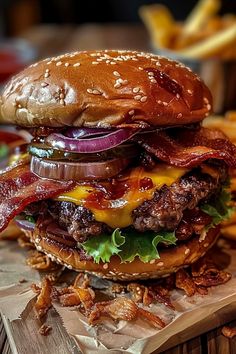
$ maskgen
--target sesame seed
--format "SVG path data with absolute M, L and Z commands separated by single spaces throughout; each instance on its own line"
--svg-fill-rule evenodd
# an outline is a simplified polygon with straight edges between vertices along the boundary
M 120 77 L 120 73 L 117 71 L 113 71 L 113 75 L 116 75 L 114 76 Z
M 136 112 L 134 110 L 130 110 L 128 113 L 130 115 L 132 115 Z
M 148 263 L 153 264 L 157 261 L 154 259 L 153 259 Z
M 143 96 L 140 100 L 142 102 L 146 102 L 147 100 L 147 96 Z
M 204 102 L 204 103 L 208 104 L 209 102 L 209 100 L 205 97 L 203 98 Z
M 180 96 L 177 92 L 176 97 L 177 98 L 178 98 L 179 100 Z
M 116 65 L 116 62 L 115 61 L 111 61 L 110 64 L 112 65 Z
M 143 97 L 141 95 L 137 95 L 133 97 L 135 98 L 134 99 L 138 101 Z
M 60 99 L 64 99 L 65 97 L 64 93 L 60 93 L 59 97 Z
M 190 249 L 187 248 L 184 253 L 186 254 L 184 255 L 188 255 L 190 253 Z
M 44 75 L 45 78 L 48 78 L 50 76 L 48 72 L 47 71 Z
M 165 264 L 162 262 L 158 262 L 157 265 L 161 267 L 162 266 Z
M 68 67 L 70 65 L 67 61 L 64 65 L 66 67 Z
M 186 91 L 190 94 L 193 94 L 193 91 L 189 89 Z
M 162 101 L 160 100 L 157 101 L 158 104 L 162 104 Z
M 106 63 L 109 64 L 110 62 L 110 60 L 106 60 Z
M 89 88 L 87 90 L 88 93 L 92 94 L 93 92 L 93 90 Z
M 117 82 L 114 84 L 115 89 L 116 88 L 120 88 L 121 87 L 121 83 Z
M 93 61 L 92 64 L 94 65 L 98 65 L 100 63 L 96 61 Z
M 20 104 L 17 105 L 18 108 L 22 108 L 22 105 Z
M 135 89 L 134 87 L 132 91 L 135 93 L 137 93 L 141 90 L 140 89 L 139 87 L 135 87 Z
M 52 63 L 52 61 L 49 61 L 45 64 L 48 65 Z
M 209 245 L 209 243 L 205 243 L 204 246 L 206 249 Z
M 50 72 L 49 71 L 49 69 L 46 69 L 46 73 Z
M 138 67 L 139 70 L 143 70 L 143 68 L 142 67 Z
M 101 93 L 99 90 L 95 89 L 93 89 L 92 92 L 94 95 L 100 95 Z
M 183 114 L 182 113 L 178 113 L 177 118 L 182 118 Z
M 163 100 L 163 105 L 166 106 L 168 105 L 168 103 L 164 101 Z
M 154 72 L 148 72 L 148 76 L 154 76 Z
M 211 105 L 209 104 L 207 104 L 206 108 L 207 106 L 207 110 L 210 110 L 211 109 Z
M 60 66 L 62 63 L 63 62 L 59 61 L 56 63 L 56 66 Z
M 124 79 L 126 80 L 123 80 L 123 84 L 128 84 L 128 80 Z
M 157 61 L 156 64 L 156 66 L 161 66 L 160 62 Z
M 103 266 L 104 269 L 108 269 L 108 264 L 106 262 Z
M 75 67 L 77 67 L 81 65 L 80 63 L 76 63 L 72 65 Z

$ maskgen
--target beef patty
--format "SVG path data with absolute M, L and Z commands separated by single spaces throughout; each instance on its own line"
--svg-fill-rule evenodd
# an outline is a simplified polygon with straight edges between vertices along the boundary
M 152 199 L 146 201 L 134 210 L 132 214 L 133 223 L 132 225 L 137 231 L 142 232 L 151 230 L 157 232 L 161 230 L 173 231 L 176 230 L 176 235 L 178 239 L 185 239 L 191 236 L 192 232 L 200 232 L 204 226 L 210 223 L 211 219 L 197 208 L 199 202 L 207 201 L 214 195 L 218 193 L 222 184 L 227 179 L 227 168 L 221 163 L 218 167 L 218 176 L 214 177 L 209 174 L 205 173 L 199 168 L 192 170 L 170 186 L 163 185 L 161 189 L 156 191 Z M 91 211 L 84 207 L 69 202 L 61 201 L 48 200 L 43 202 L 33 203 L 26 208 L 25 213 L 31 215 L 36 215 L 49 212 L 53 219 L 78 242 L 83 242 L 90 236 L 95 236 L 105 232 L 111 232 L 111 228 L 107 225 L 101 222 L 96 221 Z M 197 223 L 194 227 L 194 218 L 189 222 L 190 215 L 197 215 Z

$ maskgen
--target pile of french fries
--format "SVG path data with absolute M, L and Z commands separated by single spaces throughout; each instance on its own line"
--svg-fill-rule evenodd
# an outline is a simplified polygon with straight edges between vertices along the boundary
M 224 132 L 236 146 L 236 111 L 231 111 L 226 113 L 225 117 L 219 116 L 209 117 L 203 122 L 204 126 L 211 128 L 219 129 Z M 223 226 L 221 230 L 222 235 L 232 240 L 236 240 L 236 210 L 231 216 L 231 218 L 225 222 L 224 222 Z M 231 181 L 230 185 L 230 189 L 232 193 L 233 198 L 232 199 L 232 203 L 235 208 L 236 206 L 236 169 L 231 169 L 230 172 Z
M 145 5 L 140 8 L 139 13 L 150 34 L 153 47 L 158 51 L 169 50 L 174 51 L 178 56 L 195 59 L 199 59 L 216 57 L 225 60 L 236 59 L 236 15 L 230 14 L 222 16 L 217 15 L 221 6 L 221 0 L 200 0 L 183 23 L 177 22 L 167 7 L 159 4 Z

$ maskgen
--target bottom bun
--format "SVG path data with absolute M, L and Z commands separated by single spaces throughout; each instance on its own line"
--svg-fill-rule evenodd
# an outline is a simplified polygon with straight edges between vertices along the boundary
M 220 229 L 219 226 L 211 229 L 204 235 L 194 237 L 191 239 L 174 247 L 164 249 L 160 251 L 160 258 L 144 263 L 137 257 L 133 262 L 121 263 L 119 256 L 112 256 L 109 263 L 95 263 L 91 260 L 81 260 L 78 251 L 74 248 L 63 245 L 47 236 L 42 237 L 36 233 L 25 231 L 26 234 L 35 245 L 38 250 L 43 252 L 49 256 L 54 261 L 77 271 L 83 271 L 97 275 L 99 277 L 116 280 L 127 281 L 141 279 L 158 278 L 167 276 L 181 268 L 186 267 L 197 261 L 201 257 L 211 248 L 217 239 Z

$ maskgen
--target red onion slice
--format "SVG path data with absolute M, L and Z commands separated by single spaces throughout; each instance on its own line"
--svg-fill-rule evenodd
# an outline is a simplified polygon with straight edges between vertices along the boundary
M 24 230 L 31 231 L 33 231 L 35 227 L 35 224 L 34 223 L 27 220 L 21 219 L 15 219 L 14 221 L 16 225 L 20 228 Z
M 64 133 L 67 137 L 76 139 L 90 136 L 94 136 L 107 134 L 114 131 L 114 129 L 109 130 L 104 128 L 70 128 L 68 129 L 67 129 L 65 133 Z
M 53 161 L 54 160 L 43 159 L 33 156 L 31 160 L 31 171 L 37 175 L 43 178 L 53 179 L 60 180 L 70 180 L 79 181 L 83 180 L 106 179 L 112 177 L 116 175 L 125 168 L 127 167 L 131 160 L 132 159 L 126 158 L 117 158 L 109 160 L 102 162 L 85 162 L 87 163 L 79 162 Z
M 45 143 L 51 146 L 56 149 L 73 152 L 82 153 L 94 153 L 104 151 L 115 147 L 121 144 L 129 139 L 135 135 L 139 131 L 128 129 L 119 129 L 104 136 L 95 138 L 85 139 L 75 139 L 69 138 L 63 135 L 58 133 L 54 133 L 50 135 L 45 139 Z

